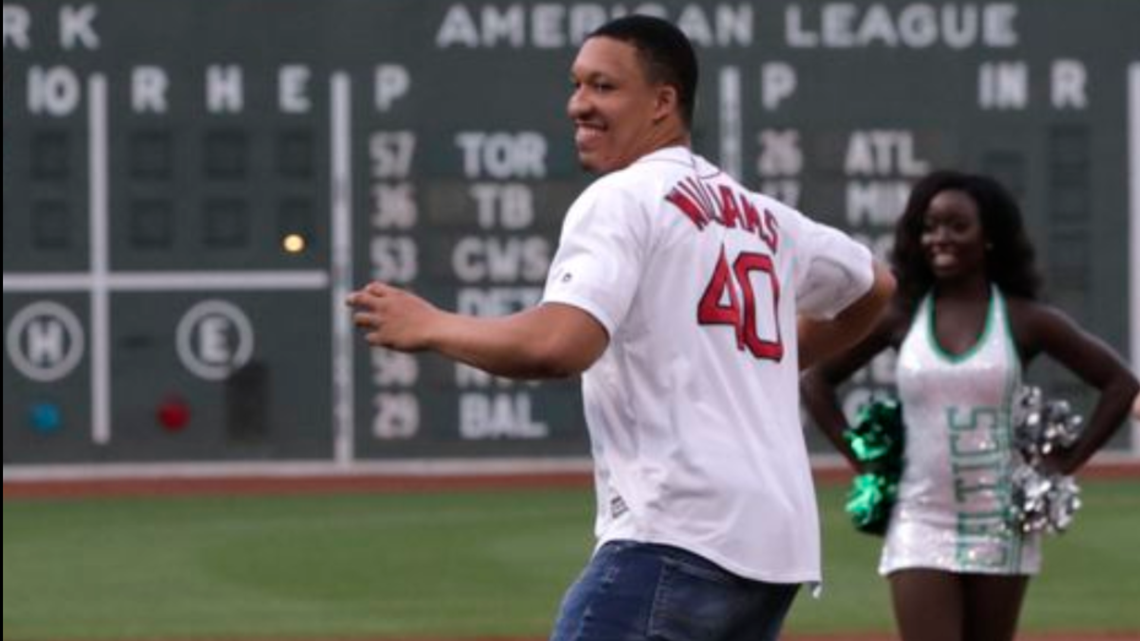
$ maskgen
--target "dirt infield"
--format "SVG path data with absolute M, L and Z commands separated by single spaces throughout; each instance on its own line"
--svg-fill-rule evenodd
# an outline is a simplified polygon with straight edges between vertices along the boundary
M 1069 632 L 1053 632 L 1042 634 L 1019 634 L 1016 641 L 1140 641 L 1140 633 L 1091 633 Z M 844 633 L 832 635 L 784 635 L 781 641 L 897 641 L 897 636 L 886 634 L 872 634 Z M 548 641 L 543 638 L 474 637 L 458 639 L 422 638 L 386 638 L 366 639 L 362 638 L 342 639 L 333 638 L 291 639 L 289 641 Z M 282 641 L 281 639 L 221 638 L 195 638 L 194 641 Z M 137 641 L 180 641 L 146 639 Z M 17 638 L 10 641 L 19 641 Z
M 1062 633 L 1037 634 L 1019 634 L 1016 641 L 1140 641 L 1140 634 L 1124 633 Z M 847 634 L 831 635 L 784 635 L 781 641 L 898 641 L 896 636 L 884 634 Z M 318 639 L 292 639 L 288 641 L 548 641 L 544 638 L 505 638 L 497 637 L 479 638 L 457 639 L 411 638 L 388 638 L 366 639 L 358 638 L 346 639 L 326 638 Z M 279 639 L 262 639 L 236 638 L 232 639 L 214 638 L 195 638 L 194 641 L 283 641 Z M 161 641 L 159 640 L 147 639 L 134 641 Z M 179 641 L 177 640 L 160 640 L 164 641 Z M 17 638 L 10 641 L 19 641 Z
M 1019 634 L 1016 641 L 1140 641 L 1140 634 L 1126 633 L 1071 633 L 1059 632 L 1046 634 Z M 818 635 L 791 634 L 783 636 L 782 641 L 897 641 L 896 636 L 887 634 L 840 634 Z M 305 640 L 295 639 L 290 641 L 546 641 L 546 639 L 525 639 L 503 638 L 503 636 L 488 636 L 488 638 L 440 639 L 415 638 L 401 639 L 309 639 Z M 281 641 L 278 639 L 196 639 L 193 641 Z
M 1140 641 L 1140 635 L 1130 633 L 1110 634 L 1063 633 L 1052 633 L 1044 635 L 1033 635 L 1021 634 L 1017 635 L 1017 641 Z M 783 641 L 896 641 L 896 637 L 889 635 L 858 635 L 845 634 L 841 635 L 821 636 L 813 636 L 791 635 L 784 637 Z
M 1017 641 L 1140 641 L 1140 634 L 1126 633 L 1048 633 L 1050 634 L 1031 635 L 1021 634 L 1017 635 Z M 897 641 L 897 637 L 892 635 L 876 634 L 853 634 L 848 633 L 832 635 L 785 635 L 781 641 Z M 461 641 L 547 641 L 545 639 L 496 638 L 468 638 Z M 459 641 L 450 639 L 436 639 L 410 638 L 408 639 L 390 639 L 356 640 L 354 641 Z M 333 639 L 310 640 L 311 641 L 344 641 Z M 208 641 L 237 641 L 235 640 L 213 639 Z M 276 640 L 260 640 L 264 641 L 278 641 Z
M 501 473 L 483 474 L 407 475 L 361 474 L 319 475 L 165 477 L 161 476 L 83 479 L 3 480 L 4 499 L 224 494 L 388 493 L 569 488 L 589 488 L 593 478 L 585 472 L 522 473 Z M 1081 472 L 1080 479 L 1140 479 L 1140 461 L 1091 464 Z M 816 481 L 821 484 L 848 483 L 852 474 L 843 467 L 828 467 L 815 470 Z
M 1017 635 L 1017 641 L 1140 641 L 1140 635 L 1130 633 L 1110 634 L 1052 633 L 1040 635 L 1029 635 L 1021 634 Z M 886 634 L 838 634 L 818 636 L 808 636 L 797 634 L 783 636 L 782 641 L 897 641 L 895 636 Z M 462 641 L 547 641 L 544 639 L 465 639 Z M 442 639 L 377 639 L 371 641 L 455 641 Z M 323 641 L 337 641 L 335 640 L 319 640 Z M 214 641 L 224 641 L 216 639 Z
M 197 478 L 105 478 L 85 480 L 5 480 L 3 484 L 3 498 L 77 498 L 88 497 L 237 494 L 402 493 L 452 491 L 504 490 L 567 488 L 589 488 L 593 478 L 583 473 L 556 473 L 552 474 L 501 474 L 421 476 L 387 475 L 289 476 L 275 477 L 222 476 Z

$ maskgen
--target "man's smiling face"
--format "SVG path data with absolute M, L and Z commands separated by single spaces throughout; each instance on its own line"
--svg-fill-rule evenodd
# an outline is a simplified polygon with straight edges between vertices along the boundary
M 603 174 L 624 168 L 643 156 L 661 147 L 661 131 L 657 125 L 663 120 L 662 92 L 674 90 L 649 81 L 638 52 L 633 45 L 607 37 L 601 36 L 588 39 L 581 48 L 571 70 L 571 78 L 574 89 L 567 106 L 568 114 L 575 126 L 575 142 L 581 165 L 590 172 Z

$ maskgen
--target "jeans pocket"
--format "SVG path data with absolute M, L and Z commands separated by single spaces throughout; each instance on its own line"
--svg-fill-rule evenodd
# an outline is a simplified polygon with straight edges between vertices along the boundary
M 649 628 L 649 640 L 654 641 L 718 641 L 726 638 L 732 629 L 740 623 L 736 620 L 745 614 L 747 598 L 742 589 L 743 581 L 714 566 L 697 563 L 684 559 L 666 558 L 655 595 Z

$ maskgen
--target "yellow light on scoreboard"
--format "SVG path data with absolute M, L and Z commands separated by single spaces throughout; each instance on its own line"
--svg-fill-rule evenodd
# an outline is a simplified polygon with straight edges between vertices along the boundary
M 293 233 L 285 235 L 282 239 L 282 246 L 285 252 L 295 254 L 303 252 L 306 247 L 306 240 L 301 234 Z

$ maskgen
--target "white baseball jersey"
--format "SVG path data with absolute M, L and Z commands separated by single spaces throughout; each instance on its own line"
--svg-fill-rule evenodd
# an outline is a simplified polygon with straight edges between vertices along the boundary
M 583 375 L 583 397 L 595 462 L 598 543 L 619 539 L 668 544 L 690 550 L 743 577 L 785 584 L 820 580 L 818 515 L 800 417 L 796 314 L 831 318 L 869 290 L 873 278 L 871 253 L 839 231 L 819 224 L 775 200 L 747 190 L 711 164 L 680 146 L 647 155 L 626 169 L 601 177 L 580 196 L 568 212 L 542 301 L 572 305 L 592 315 L 608 332 L 611 342 L 602 357 Z

